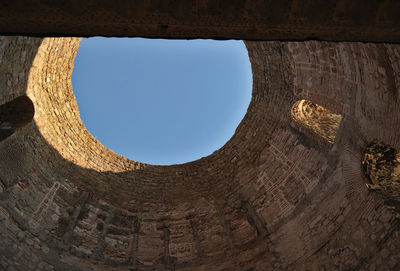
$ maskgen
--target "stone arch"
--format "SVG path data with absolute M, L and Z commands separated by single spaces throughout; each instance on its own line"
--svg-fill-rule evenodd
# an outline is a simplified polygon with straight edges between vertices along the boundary
M 298 100 L 293 106 L 291 110 L 291 115 L 298 128 L 303 132 L 312 138 L 324 143 L 333 144 L 342 118 L 341 114 L 336 114 L 327 109 L 322 106 L 303 99 L 304 100 Z
M 33 120 L 34 114 L 34 106 L 31 100 L 28 96 L 24 95 L 16 98 L 0 106 L 0 141 L 5 139 L 16 131 L 22 128 L 28 124 Z

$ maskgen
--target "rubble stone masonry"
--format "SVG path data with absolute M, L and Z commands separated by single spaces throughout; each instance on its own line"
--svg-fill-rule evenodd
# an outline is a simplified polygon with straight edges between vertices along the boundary
M 6 270 L 255 270 L 394 270 L 400 268 L 400 233 L 395 214 L 385 207 L 380 196 L 368 190 L 365 184 L 369 181 L 362 169 L 363 150 L 368 143 L 377 137 L 395 148 L 400 149 L 400 134 L 395 127 L 400 127 L 400 46 L 387 44 L 310 42 L 246 42 L 253 73 L 252 100 L 247 113 L 229 142 L 210 156 L 182 165 L 163 166 L 149 165 L 127 159 L 112 152 L 91 136 L 82 123 L 71 85 L 73 63 L 79 44 L 80 38 L 51 38 L 1 37 L 0 42 L 0 105 L 24 94 L 32 100 L 35 110 L 34 120 L 0 143 L 0 267 Z M 316 138 L 299 130 L 291 115 L 292 105 L 303 98 L 342 116 L 333 144 L 320 144 Z
M 37 270 L 76 271 L 97 270 L 101 271 L 176 270 L 188 271 L 347 270 L 400 270 L 400 238 L 399 219 L 376 188 L 398 187 L 398 160 L 379 160 L 387 148 L 391 154 L 400 151 L 400 2 L 395 0 L 281 0 L 228 1 L 224 0 L 156 0 L 124 1 L 95 0 L 81 1 L 14 0 L 0 2 L 0 34 L 9 35 L 0 37 L 0 130 L 0 200 L 0 270 L 15 271 Z M 245 116 L 231 139 L 221 148 L 209 156 L 186 164 L 167 166 L 150 165 L 124 158 L 107 149 L 88 132 L 82 123 L 71 85 L 71 73 L 80 38 L 94 35 L 131 37 L 244 39 L 252 66 L 253 80 L 252 100 Z M 315 122 L 304 123 L 304 119 L 292 116 L 293 105 L 302 100 L 319 106 L 324 116 L 335 116 L 336 122 L 324 117 Z M 382 151 L 370 142 L 383 142 L 388 147 Z

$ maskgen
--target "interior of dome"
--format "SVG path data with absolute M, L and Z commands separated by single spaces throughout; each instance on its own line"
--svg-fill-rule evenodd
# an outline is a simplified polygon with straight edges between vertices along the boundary
M 5 270 L 108 270 L 117 271 L 140 270 L 234 270 L 245 271 L 284 270 L 396 270 L 400 267 L 399 196 L 399 166 L 400 86 L 399 5 L 391 2 L 333 1 L 321 4 L 310 1 L 282 1 L 271 10 L 266 0 L 241 5 L 204 0 L 166 5 L 156 1 L 121 3 L 105 6 L 96 2 L 63 4 L 43 1 L 22 8 L 14 3 L 9 3 L 0 26 L 0 72 L 0 130 L 0 175 L 0 267 Z M 91 136 L 82 123 L 72 88 L 71 75 L 80 39 L 74 36 L 98 36 L 185 38 L 243 39 L 249 54 L 253 76 L 252 98 L 246 114 L 231 139 L 221 148 L 207 157 L 185 164 L 166 166 L 151 165 L 128 159 L 112 152 Z

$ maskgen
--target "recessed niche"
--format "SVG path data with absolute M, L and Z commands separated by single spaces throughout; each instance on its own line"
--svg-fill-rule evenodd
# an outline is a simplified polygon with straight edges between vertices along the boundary
M 10 136 L 16 131 L 22 128 L 28 124 L 33 120 L 34 114 L 34 106 L 31 100 L 28 96 L 23 95 L 16 98 L 0 106 L 0 142 Z
M 223 146 L 232 136 L 246 112 L 251 99 L 252 81 L 251 67 L 246 47 L 242 41 L 188 40 L 172 40 L 129 38 L 91 38 L 82 40 L 75 60 L 72 81 L 74 91 L 83 123 L 91 134 L 109 149 L 127 158 L 146 163 L 164 165 L 179 164 L 196 160 L 209 155 Z
M 311 102 L 307 100 L 298 100 L 293 106 L 291 112 L 292 119 L 293 119 L 300 130 L 312 138 L 317 139 L 317 141 L 322 141 L 329 144 L 333 144 L 335 140 L 337 133 L 342 117 L 340 114 L 335 114 L 329 110 L 320 105 Z

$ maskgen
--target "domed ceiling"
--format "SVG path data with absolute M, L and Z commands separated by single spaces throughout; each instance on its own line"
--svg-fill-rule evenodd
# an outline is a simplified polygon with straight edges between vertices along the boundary
M 396 128 L 400 126 L 400 46 L 395 44 L 307 41 L 294 42 L 264 41 L 245 41 L 253 71 L 252 100 L 245 116 L 230 141 L 210 156 L 183 165 L 159 166 L 133 161 L 113 153 L 92 137 L 81 122 L 71 83 L 73 64 L 80 38 L 63 38 L 13 37 L 0 37 L 0 102 L 3 106 L 19 97 L 28 97 L 34 105 L 34 116 L 32 122 L 8 122 L 8 112 L 21 112 L 26 107 L 1 107 L 0 128 L 9 126 L 14 132 L 0 143 L 0 266 L 6 270 L 244 270 L 396 270 L 400 265 L 400 237 L 397 216 L 385 205 L 381 196 L 369 190 L 365 184 L 370 182 L 362 167 L 365 146 L 376 138 L 399 150 L 400 134 Z

